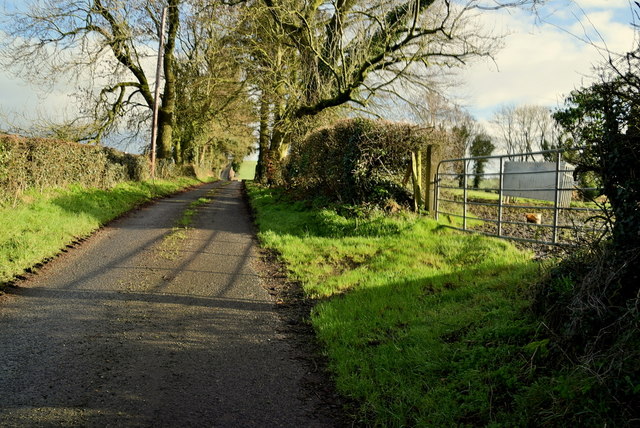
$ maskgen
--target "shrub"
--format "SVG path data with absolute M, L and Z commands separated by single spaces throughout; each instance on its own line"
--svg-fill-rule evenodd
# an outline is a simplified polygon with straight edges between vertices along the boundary
M 49 139 L 29 139 L 12 135 L 0 135 L 0 203 L 14 200 L 27 189 L 41 190 L 52 187 L 61 187 L 71 184 L 78 184 L 89 187 L 108 189 L 123 181 L 140 181 L 149 177 L 148 161 L 145 157 L 123 153 L 111 148 L 102 147 Z
M 406 189 L 407 171 L 410 164 L 411 152 L 420 149 L 425 151 L 428 146 L 438 144 L 442 137 L 439 132 L 418 127 L 414 125 L 364 119 L 341 120 L 332 126 L 318 129 L 310 133 L 300 142 L 293 146 L 285 171 L 285 180 L 288 187 L 306 197 L 323 197 L 332 201 L 348 204 L 372 204 L 381 205 L 392 199 L 402 204 L 408 204 L 412 198 L 411 193 Z
M 549 413 L 554 414 L 564 414 L 569 406 L 582 410 L 582 420 L 575 425 L 589 426 L 607 425 L 599 420 L 588 421 L 588 417 L 602 417 L 613 426 L 625 426 L 640 419 L 640 409 L 637 405 L 640 399 L 640 299 L 638 293 L 638 275 L 637 264 L 640 259 L 640 249 L 630 250 L 623 254 L 609 243 L 600 243 L 576 251 L 549 270 L 535 290 L 535 308 L 554 339 L 550 348 L 555 349 L 556 361 L 548 361 L 552 366 L 564 367 L 572 381 L 583 386 L 570 388 L 575 392 L 568 396 L 549 400 Z M 558 379 L 558 385 L 562 387 L 567 383 Z M 551 397 L 555 392 L 549 389 L 548 393 Z
M 617 426 L 637 425 L 640 418 L 640 367 L 640 268 L 640 174 L 640 81 L 637 50 L 628 54 L 628 70 L 616 69 L 613 76 L 605 76 L 603 81 L 575 91 L 567 98 L 565 108 L 555 113 L 555 119 L 583 149 L 576 168 L 585 178 L 601 182 L 607 201 L 603 214 L 611 223 L 613 233 L 605 239 L 573 252 L 548 273 L 536 290 L 536 306 L 553 336 L 555 346 L 564 359 L 558 364 L 572 367 L 572 377 L 580 380 L 581 393 L 569 398 L 574 402 L 580 399 L 596 403 L 599 407 L 598 414 L 607 413 L 608 425 Z M 599 421 L 587 422 L 579 425 L 606 425 Z

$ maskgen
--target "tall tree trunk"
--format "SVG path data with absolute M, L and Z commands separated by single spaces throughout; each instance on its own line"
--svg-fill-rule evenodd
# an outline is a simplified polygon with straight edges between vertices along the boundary
M 162 105 L 159 110 L 158 121 L 158 134 L 157 157 L 167 159 L 174 155 L 172 139 L 173 127 L 175 122 L 176 92 L 175 61 L 174 49 L 179 25 L 179 11 L 178 6 L 181 0 L 169 0 L 168 5 L 168 32 L 164 52 L 164 62 L 163 66 L 165 81 L 162 99 Z
M 182 146 L 182 141 L 181 143 L 180 139 L 176 139 L 173 144 L 174 144 L 175 151 L 174 149 L 175 156 L 175 160 L 177 164 L 181 164 L 185 163 L 184 150 Z
M 270 146 L 269 131 L 269 101 L 264 91 L 261 96 L 260 105 L 260 118 L 258 147 L 259 149 L 258 162 L 256 167 L 255 180 L 260 183 L 266 184 L 267 180 L 267 166 L 269 155 Z
M 158 121 L 157 157 L 160 159 L 170 159 L 173 155 L 172 133 L 173 131 L 173 113 L 165 109 L 163 104 L 163 108 L 159 109 Z
M 267 184 L 274 184 L 278 185 L 282 184 L 283 178 L 283 173 L 282 169 L 283 163 L 288 151 L 289 144 L 285 143 L 287 139 L 287 127 L 288 123 L 285 115 L 286 105 L 283 97 L 278 99 L 275 106 L 275 115 L 272 130 L 268 155 Z
M 273 127 L 267 158 L 266 183 L 271 184 L 278 185 L 282 184 L 282 165 L 283 157 L 281 153 L 283 142 L 285 138 L 285 131 L 283 128 L 283 124 L 278 116 Z
M 273 102 L 274 116 L 272 125 L 268 151 L 266 153 L 266 180 L 267 184 L 281 184 L 282 180 L 282 145 L 285 139 L 287 123 L 288 118 L 285 115 L 287 105 L 286 92 L 282 79 L 275 88 L 271 96 L 276 101 L 268 100 Z M 276 69 L 280 69 L 284 61 L 284 52 L 280 46 L 278 46 L 275 53 L 276 65 Z

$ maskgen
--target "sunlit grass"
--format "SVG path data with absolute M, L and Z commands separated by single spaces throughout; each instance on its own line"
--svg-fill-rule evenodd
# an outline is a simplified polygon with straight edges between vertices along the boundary
M 467 191 L 467 199 L 469 200 L 494 204 L 498 204 L 499 195 L 497 190 L 493 189 L 473 189 L 469 188 Z M 553 207 L 555 202 L 544 200 L 520 197 L 511 197 L 511 201 L 508 205 L 544 206 Z M 464 189 L 459 189 L 442 189 L 440 193 L 440 197 L 446 199 L 454 199 L 462 205 Z M 570 206 L 576 208 L 586 208 L 599 209 L 604 205 L 609 204 L 600 204 L 590 201 L 571 200 Z
M 314 309 L 311 321 L 328 357 L 339 391 L 357 402 L 354 417 L 367 425 L 386 426 L 444 426 L 501 424 L 518 425 L 527 419 L 527 410 L 515 401 L 519 391 L 532 382 L 532 374 L 523 369 L 526 362 L 536 360 L 536 323 L 527 316 L 526 289 L 538 276 L 538 266 L 530 261 L 530 256 L 503 241 L 476 235 L 462 234 L 443 227 L 431 219 L 408 214 L 387 217 L 380 213 L 363 218 L 346 218 L 329 209 L 313 210 L 310 204 L 288 201 L 276 192 L 251 186 L 249 191 L 256 211 L 262 244 L 280 253 L 293 278 L 300 281 L 307 295 L 321 299 Z
M 255 170 L 257 165 L 257 161 L 244 160 L 241 165 L 235 177 L 239 180 L 253 180 L 255 175 Z
M 183 212 L 181 218 L 176 221 L 176 227 L 180 228 L 184 228 L 189 227 L 192 223 L 193 217 L 197 212 L 198 208 L 202 206 L 211 202 L 211 199 L 206 197 L 202 197 L 190 203 L 188 208 Z
M 16 275 L 48 258 L 55 256 L 62 248 L 76 240 L 87 236 L 102 225 L 136 206 L 153 198 L 170 194 L 180 189 L 201 182 L 190 178 L 181 178 L 173 180 L 157 180 L 153 182 L 133 182 L 123 183 L 110 190 L 71 187 L 67 189 L 52 189 L 41 193 L 37 192 L 28 193 L 15 207 L 0 207 L 0 283 L 7 281 Z

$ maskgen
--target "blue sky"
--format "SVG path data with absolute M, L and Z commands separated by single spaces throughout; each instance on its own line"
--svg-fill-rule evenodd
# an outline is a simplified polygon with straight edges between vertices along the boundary
M 632 9 L 628 0 L 552 0 L 538 10 L 538 15 L 533 15 L 521 10 L 488 14 L 484 16 L 485 24 L 508 34 L 505 40 L 505 47 L 494 57 L 495 61 L 477 61 L 460 74 L 461 84 L 456 92 L 460 102 L 465 106 L 480 120 L 487 121 L 502 104 L 534 104 L 557 108 L 571 90 L 592 82 L 594 77 L 593 67 L 606 59 L 603 47 L 615 52 L 623 53 L 632 49 L 634 32 L 631 26 L 633 19 Z M 588 44 L 587 40 L 591 41 L 599 47 Z
M 632 49 L 634 33 L 630 24 L 634 20 L 629 0 L 548 0 L 546 5 L 540 8 L 537 16 L 522 10 L 483 13 L 480 18 L 487 27 L 499 33 L 508 33 L 504 48 L 495 56 L 494 61 L 479 60 L 472 63 L 459 74 L 459 83 L 451 94 L 477 118 L 486 123 L 500 106 L 508 104 L 537 104 L 553 107 L 560 105 L 565 96 L 573 89 L 589 83 L 593 78 L 593 66 L 603 61 L 603 51 L 586 43 L 583 39 L 588 39 L 613 51 L 622 53 Z M 39 115 L 53 118 L 72 117 L 75 110 L 74 100 L 69 95 L 73 90 L 72 86 L 59 85 L 50 93 L 44 94 L 41 88 L 32 86 L 9 74 L 0 67 L 0 127 L 3 127 L 2 114 L 11 116 L 14 121 L 24 122 Z M 7 0 L 0 0 L 0 5 L 9 6 L 14 2 Z

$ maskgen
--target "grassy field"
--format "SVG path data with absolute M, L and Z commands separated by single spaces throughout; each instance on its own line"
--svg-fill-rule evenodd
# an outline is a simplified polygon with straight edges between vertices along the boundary
M 487 185 L 486 187 L 481 185 L 479 189 L 467 188 L 467 196 L 468 200 L 473 200 L 497 204 L 499 197 L 497 186 L 491 186 Z M 554 202 L 545 200 L 517 197 L 512 197 L 513 204 L 540 206 L 553 206 Z M 451 188 L 441 189 L 440 197 L 446 199 L 455 199 L 462 201 L 464 189 L 460 187 L 452 190 Z M 588 208 L 599 209 L 599 205 L 593 202 L 576 200 L 571 200 L 570 206 L 578 208 Z M 445 184 L 454 187 L 458 183 L 450 182 Z
M 249 193 L 256 211 L 260 238 L 264 246 L 278 251 L 290 272 L 290 276 L 299 281 L 308 295 L 319 299 L 310 320 L 326 352 L 339 391 L 359 404 L 352 410 L 356 421 L 373 426 L 525 426 L 535 422 L 535 408 L 528 405 L 536 396 L 536 367 L 546 352 L 546 340 L 536 335 L 537 324 L 528 314 L 527 289 L 539 275 L 539 266 L 530 261 L 530 256 L 499 240 L 458 233 L 442 227 L 432 220 L 410 214 L 389 217 L 379 214 L 364 218 L 344 217 L 330 209 L 312 209 L 309 203 L 290 202 L 278 192 L 249 185 Z
M 257 161 L 249 161 L 245 160 L 241 165 L 239 170 L 237 173 L 237 180 L 253 180 L 254 178 Z
M 123 183 L 110 190 L 92 189 L 73 187 L 66 189 L 53 189 L 42 193 L 34 192 L 24 195 L 22 201 L 15 207 L 0 207 L 0 281 L 0 285 L 40 262 L 55 255 L 63 248 L 75 240 L 87 236 L 102 225 L 136 206 L 153 198 L 170 194 L 183 188 L 201 182 L 190 178 L 181 178 L 169 181 L 141 182 Z

